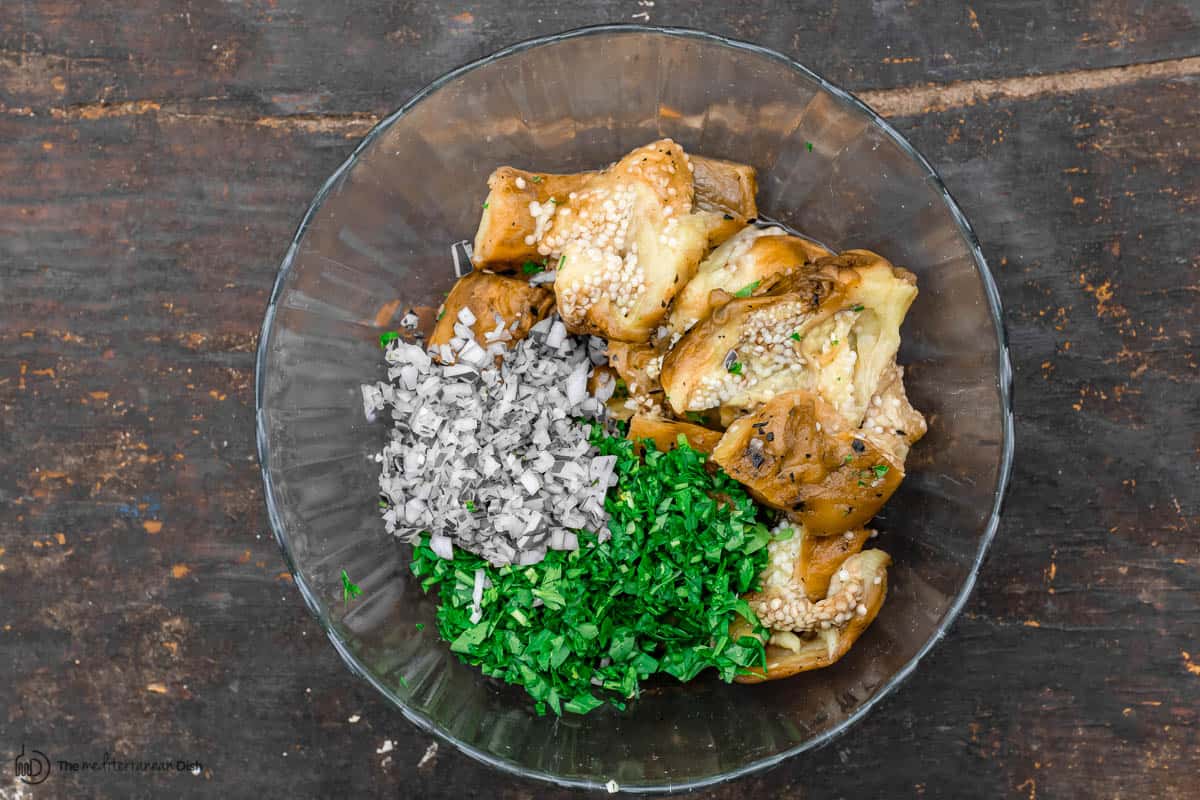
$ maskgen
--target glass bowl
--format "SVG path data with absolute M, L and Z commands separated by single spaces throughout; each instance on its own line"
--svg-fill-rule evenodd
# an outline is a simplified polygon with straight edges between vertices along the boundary
M 350 668 L 378 689 L 411 721 L 494 767 L 567 785 L 653 791 L 693 788 L 757 770 L 829 741 L 863 715 L 915 668 L 964 605 L 995 528 L 1013 453 L 1010 374 L 998 294 L 970 226 L 928 162 L 870 108 L 797 63 L 769 50 L 695 31 L 607 25 L 525 42 L 437 79 L 374 129 L 315 197 L 283 261 L 265 318 L 257 357 L 256 402 L 258 448 L 271 524 L 301 594 Z M 411 306 L 437 306 L 456 278 L 452 244 L 474 236 L 489 173 L 503 163 L 560 173 L 595 167 L 658 137 L 672 137 L 690 152 L 748 162 L 758 168 L 763 213 L 835 249 L 868 248 L 917 273 L 921 292 L 906 321 L 901 355 L 911 399 L 929 418 L 930 432 L 910 454 L 908 478 L 878 519 L 878 545 L 893 555 L 889 596 L 877 619 L 847 656 L 831 668 L 756 686 L 726 685 L 704 676 L 689 684 L 657 683 L 623 713 L 604 708 L 587 716 L 538 716 L 521 689 L 498 685 L 459 661 L 436 636 L 433 605 L 407 571 L 409 549 L 385 535 L 377 507 L 378 466 L 372 459 L 387 431 L 364 418 L 359 386 L 385 377 L 378 337 Z M 364 590 L 360 600 L 343 603 L 342 569 Z

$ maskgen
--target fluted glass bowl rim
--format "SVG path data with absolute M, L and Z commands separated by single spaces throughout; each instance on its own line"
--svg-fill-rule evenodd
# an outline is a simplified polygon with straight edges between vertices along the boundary
M 609 788 L 598 780 L 570 778 L 530 768 L 492 755 L 455 738 L 440 727 L 436 721 L 410 707 L 357 658 L 324 613 L 318 596 L 297 568 L 270 475 L 271 449 L 263 404 L 267 359 L 277 302 L 309 225 L 332 189 L 382 133 L 432 93 L 472 71 L 519 52 L 575 38 L 637 33 L 694 39 L 773 59 L 812 80 L 825 92 L 866 117 L 927 173 L 971 251 L 997 336 L 997 374 L 1003 438 L 1001 457 L 991 510 L 968 573 L 938 627 L 916 654 L 884 683 L 881 688 L 838 724 L 784 751 L 711 776 L 677 783 L 620 787 L 629 792 L 683 791 L 706 787 L 766 769 L 796 755 L 826 745 L 850 728 L 909 676 L 923 657 L 941 640 L 966 603 L 996 531 L 1013 464 L 1014 440 L 1012 401 L 1012 372 L 1000 295 L 972 227 L 936 171 L 924 157 L 882 117 L 853 94 L 833 84 L 795 60 L 766 47 L 694 29 L 633 24 L 607 24 L 580 28 L 523 41 L 450 71 L 428 84 L 397 110 L 378 122 L 315 195 L 294 235 L 279 270 L 265 312 L 256 355 L 255 380 L 256 443 L 270 526 L 297 588 L 335 648 L 350 670 L 370 683 L 418 727 L 445 740 L 469 756 L 499 770 L 568 787 L 591 789 Z

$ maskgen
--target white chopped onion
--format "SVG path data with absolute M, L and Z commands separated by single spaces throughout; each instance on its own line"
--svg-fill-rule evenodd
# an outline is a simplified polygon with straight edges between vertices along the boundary
M 477 367 L 481 367 L 490 360 L 489 354 L 484 350 L 472 339 L 466 342 L 458 354 L 459 360 Z
M 459 377 L 467 375 L 472 375 L 476 373 L 476 367 L 470 364 L 465 363 L 461 364 L 456 363 L 447 366 L 444 373 L 446 377 L 453 378 Z
M 525 471 L 520 475 L 519 480 L 527 492 L 531 495 L 536 494 L 541 487 L 541 483 L 536 474 L 531 471 Z
M 439 534 L 432 534 L 430 538 L 430 547 L 433 552 L 441 558 L 445 560 L 453 560 L 453 546 L 449 537 Z
M 597 530 L 604 539 L 607 517 L 602 505 L 612 469 L 606 460 L 597 459 L 587 440 L 588 430 L 574 419 L 580 414 L 602 414 L 602 405 L 587 394 L 587 380 L 603 341 L 571 337 L 554 314 L 533 325 L 532 335 L 511 345 L 511 327 L 495 314 L 496 327 L 479 343 L 468 325 L 479 321 L 471 315 L 456 317 L 459 336 L 437 349 L 439 364 L 419 347 L 396 341 L 387 351 L 389 382 L 363 388 L 364 407 L 374 413 L 389 407 L 394 424 L 390 439 L 376 459 L 381 466 L 380 493 L 389 502 L 382 514 L 386 530 L 411 542 L 428 532 L 435 554 L 452 559 L 455 546 L 477 553 L 494 565 L 538 563 L 549 548 L 575 549 L 579 539 L 566 528 Z
M 616 382 L 612 375 L 605 373 L 598 382 L 595 394 L 595 398 L 602 403 L 607 403 L 612 397 L 615 392 L 616 386 Z
M 484 588 L 485 574 L 483 569 L 477 569 L 475 572 L 472 599 L 472 612 L 470 618 L 472 624 L 478 623 L 482 617 L 482 610 L 481 605 Z
M 567 381 L 566 387 L 567 403 L 572 408 L 580 404 L 587 396 L 587 386 L 588 366 L 587 362 L 581 362 L 570 375 Z
M 567 331 L 561 321 L 555 320 L 552 325 L 546 339 L 546 346 L 552 349 L 557 349 L 566 341 Z

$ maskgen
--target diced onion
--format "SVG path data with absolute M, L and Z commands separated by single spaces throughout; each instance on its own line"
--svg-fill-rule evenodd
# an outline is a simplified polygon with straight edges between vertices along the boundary
M 470 618 L 472 624 L 478 623 L 482 617 L 482 610 L 481 606 L 484 587 L 485 574 L 483 569 L 477 569 L 475 572 L 472 599 L 472 612 Z
M 388 408 L 395 427 L 376 460 L 380 465 L 380 495 L 386 502 L 382 515 L 387 531 L 412 542 L 428 533 L 431 548 L 441 558 L 452 559 L 456 546 L 478 554 L 494 565 L 539 563 L 548 549 L 575 549 L 579 538 L 567 529 L 591 529 L 604 538 L 607 517 L 602 505 L 612 471 L 607 461 L 595 457 L 578 415 L 603 415 L 603 406 L 587 393 L 587 381 L 603 342 L 569 336 L 555 314 L 535 323 L 530 336 L 513 343 L 515 327 L 493 313 L 496 327 L 477 341 L 472 326 L 480 322 L 472 313 L 456 315 L 456 337 L 437 349 L 438 363 L 418 346 L 397 340 L 386 352 L 389 382 L 362 387 L 364 411 L 373 416 Z
M 453 560 L 453 546 L 449 537 L 439 534 L 433 534 L 430 538 L 430 547 L 434 553 L 443 559 L 448 560 Z

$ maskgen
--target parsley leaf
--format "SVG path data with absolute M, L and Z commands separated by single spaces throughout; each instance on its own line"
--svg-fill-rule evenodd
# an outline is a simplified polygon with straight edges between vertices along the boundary
M 531 261 L 526 261 L 521 268 L 524 275 L 531 275 L 539 273 L 545 270 L 545 267 L 541 264 Z
M 756 280 L 734 293 L 736 298 L 749 298 L 755 290 L 760 286 L 761 282 L 760 280 Z
M 387 344 L 399 338 L 399 333 L 396 331 L 387 331 L 380 335 L 379 340 L 381 348 L 386 348 Z
M 806 143 L 806 149 L 808 152 L 812 152 L 814 147 L 813 143 L 810 141 Z
M 888 465 L 878 464 L 871 468 L 876 478 L 881 479 L 888 473 L 889 469 Z
M 851 311 L 858 312 L 863 311 L 865 307 L 861 304 L 856 304 L 851 307 Z
M 346 570 L 342 568 L 341 573 L 341 579 L 343 590 L 343 598 L 344 604 L 348 604 L 351 599 L 360 596 L 362 592 L 361 588 L 352 582 L 349 577 Z
M 729 373 L 736 375 L 741 375 L 743 366 L 741 362 L 735 360 L 729 364 L 727 369 Z
M 793 332 L 790 336 L 791 339 L 798 342 L 803 340 L 804 336 L 797 332 Z

